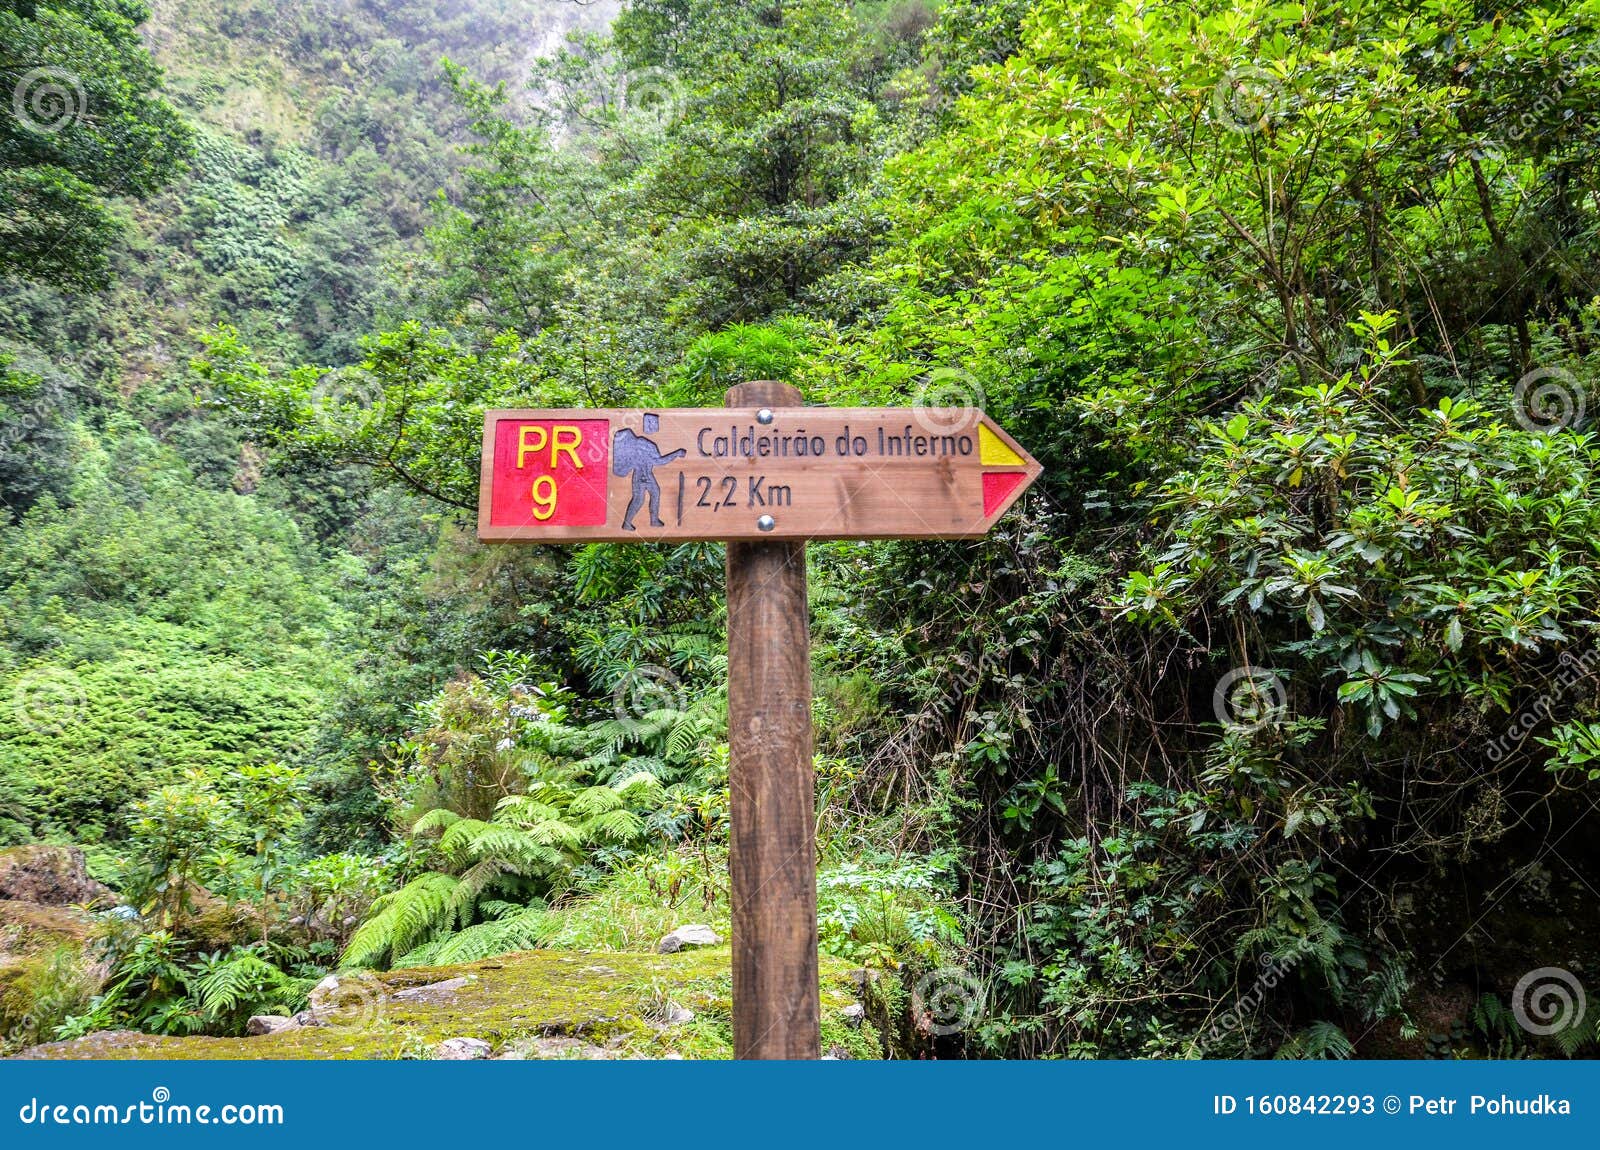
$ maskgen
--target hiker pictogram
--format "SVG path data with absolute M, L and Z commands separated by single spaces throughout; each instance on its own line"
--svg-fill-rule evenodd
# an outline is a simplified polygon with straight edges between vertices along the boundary
M 659 485 L 654 474 L 655 468 L 683 457 L 687 452 L 682 448 L 664 456 L 655 441 L 623 427 L 616 433 L 613 446 L 613 471 L 618 476 L 632 475 L 632 494 L 622 522 L 623 530 L 636 530 L 632 519 L 648 497 L 651 526 L 658 527 L 665 526 L 659 515 L 661 494 Z M 643 416 L 643 429 L 650 436 L 659 430 L 659 415 L 648 413 Z

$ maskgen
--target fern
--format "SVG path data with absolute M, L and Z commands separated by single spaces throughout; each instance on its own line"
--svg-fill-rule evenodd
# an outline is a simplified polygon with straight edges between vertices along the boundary
M 1348 1059 L 1354 1055 L 1354 1047 L 1341 1028 L 1330 1022 L 1317 1021 L 1291 1036 L 1274 1054 L 1274 1058 L 1307 1060 L 1324 1059 Z
M 1600 1018 L 1591 1016 L 1556 1032 L 1554 1038 L 1558 1047 L 1566 1057 L 1571 1058 L 1582 1048 L 1600 1039 Z
M 542 906 L 519 907 L 516 913 L 476 924 L 463 930 L 434 940 L 405 955 L 396 962 L 396 967 L 465 963 L 538 946 L 550 928 L 550 916 Z
M 584 834 L 593 841 L 603 839 L 618 843 L 625 843 L 635 840 L 642 830 L 643 822 L 639 816 L 630 810 L 622 809 L 614 809 L 586 821 L 583 825 Z
M 656 774 L 642 770 L 612 783 L 611 788 L 627 802 L 656 802 L 662 797 L 663 788 Z
M 448 809 L 438 808 L 427 812 L 415 821 L 412 827 L 412 834 L 421 835 L 435 830 L 446 831 L 460 820 L 460 816 Z
M 691 712 L 684 715 L 674 724 L 666 741 L 666 752 L 668 757 L 676 759 L 686 758 L 697 749 L 710 732 L 712 725 L 710 717 L 698 712 Z
M 408 952 L 430 938 L 446 933 L 459 915 L 460 908 L 454 897 L 460 882 L 455 876 L 435 872 L 422 875 L 399 890 L 376 899 L 369 918 L 356 930 L 342 958 L 346 966 L 377 966 L 391 956 Z
M 623 799 L 617 791 L 608 786 L 595 786 L 583 789 L 574 795 L 569 805 L 569 812 L 581 816 L 601 815 L 617 809 L 622 805 Z
M 1484 1036 L 1491 1039 L 1503 1034 L 1512 1032 L 1516 1025 L 1514 1013 L 1494 994 L 1483 994 L 1468 1011 L 1468 1020 Z
M 667 705 L 639 717 L 609 718 L 580 730 L 568 727 L 553 684 L 530 689 L 534 668 L 526 660 L 499 653 L 484 664 L 491 679 L 451 685 L 426 709 L 433 725 L 408 746 L 430 781 L 424 793 L 439 806 L 412 820 L 413 835 L 435 839 L 429 861 L 437 870 L 374 902 L 343 956 L 349 965 L 451 961 L 462 955 L 494 953 L 534 944 L 539 917 L 525 906 L 530 895 L 551 893 L 591 879 L 632 856 L 651 838 L 677 838 L 697 809 L 689 779 L 696 773 L 719 793 L 723 784 L 716 764 L 697 761 L 721 720 L 721 693 L 700 694 L 686 710 Z M 628 634 L 595 635 L 584 655 L 599 682 L 620 682 L 644 663 Z M 685 658 L 716 661 L 709 631 L 679 635 L 677 644 Z M 483 796 L 496 788 L 503 789 L 487 811 Z M 455 781 L 435 786 L 442 769 Z

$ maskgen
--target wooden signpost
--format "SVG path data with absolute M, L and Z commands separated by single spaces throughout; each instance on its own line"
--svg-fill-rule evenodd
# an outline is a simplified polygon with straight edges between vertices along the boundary
M 727 540 L 732 935 L 735 1049 L 738 1058 L 816 1058 L 820 1056 L 810 669 L 805 558 L 806 539 L 973 538 L 984 535 L 1040 474 L 1040 465 L 977 409 L 804 408 L 797 389 L 763 380 L 731 388 L 724 408 L 641 410 L 497 410 L 485 416 L 478 537 L 492 544 Z

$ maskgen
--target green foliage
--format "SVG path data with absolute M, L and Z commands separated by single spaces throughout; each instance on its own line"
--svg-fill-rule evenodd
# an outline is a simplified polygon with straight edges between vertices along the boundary
M 1593 950 L 1563 904 L 1536 939 L 1497 893 L 1584 815 L 1595 766 L 1596 443 L 1579 410 L 1596 402 L 1596 213 L 1594 0 L 1484 14 L 1469 4 L 1157 4 L 643 0 L 520 78 L 522 5 L 385 4 L 381 33 L 359 6 L 182 0 L 161 30 L 195 138 L 194 171 L 175 196 L 139 208 L 109 296 L 68 301 L 65 275 L 0 300 L 0 418 L 0 491 L 16 521 L 0 531 L 0 689 L 33 691 L 39 706 L 0 718 L 0 834 L 90 839 L 98 867 L 132 833 L 129 891 L 172 917 L 241 899 L 263 939 L 201 972 L 210 945 L 170 938 L 124 959 L 100 1024 L 230 1029 L 246 1003 L 285 1007 L 319 960 L 396 965 L 457 961 L 535 945 L 642 949 L 686 918 L 726 929 L 725 652 L 719 546 L 484 549 L 471 536 L 486 407 L 702 404 L 746 377 L 786 379 L 827 404 L 970 401 L 1007 426 L 1047 465 L 1041 486 L 983 542 L 812 546 L 823 946 L 901 977 L 884 1001 L 905 1004 L 918 977 L 958 963 L 984 991 L 981 1020 L 933 1049 L 1019 1055 L 1344 1057 L 1414 1041 L 1436 992 Z M 92 202 L 41 184 L 97 246 Z M 1504 954 L 1452 945 L 1455 926 L 1503 939 Z M 1484 1044 L 1522 1053 L 1484 1006 Z M 213 333 L 191 370 L 192 328 Z
M 354 934 L 344 954 L 345 965 L 378 965 L 388 957 L 404 955 L 433 939 L 465 925 L 470 918 L 471 905 L 459 896 L 461 881 L 451 874 L 432 872 L 417 878 L 375 902 L 368 917 Z
M 125 833 L 127 803 L 195 768 L 232 770 L 297 751 L 314 721 L 314 701 L 339 664 L 323 646 L 340 620 L 319 565 L 288 515 L 242 496 L 198 486 L 193 471 L 146 435 L 124 426 L 120 435 L 95 440 L 81 433 L 70 503 L 43 498 L 14 526 L 0 527 L 0 678 L 8 698 L 33 701 L 0 710 L 0 776 L 12 784 L 32 837 L 67 836 L 90 844 Z
M 1355 1050 L 1349 1039 L 1339 1027 L 1329 1022 L 1319 1021 L 1294 1034 L 1274 1056 L 1286 1059 L 1344 1059 L 1353 1056 Z
M 947 952 L 957 950 L 965 940 L 963 925 L 951 904 L 947 875 L 948 859 L 907 858 L 841 862 L 824 867 L 818 879 L 818 920 L 820 944 L 824 951 L 890 971 L 909 961 L 917 966 L 940 967 Z
M 66 943 L 53 945 L 46 952 L 23 959 L 11 956 L 5 976 L 0 981 L 0 1018 L 5 1024 L 5 1033 L 0 1042 L 0 1050 L 8 1054 L 30 1045 L 51 1040 L 57 1027 L 73 1016 L 87 1009 L 100 982 L 78 945 Z
M 710 405 L 721 402 L 717 393 L 735 384 L 750 380 L 773 380 L 793 382 L 809 344 L 805 329 L 797 321 L 785 319 L 770 325 L 735 325 L 700 337 L 686 350 L 678 378 L 689 393 L 681 401 L 692 406 L 698 400 Z
M 1471 400 L 1443 399 L 1415 414 L 1392 406 L 1385 379 L 1401 362 L 1384 343 L 1372 359 L 1334 382 L 1283 390 L 1247 404 L 1224 424 L 1210 424 L 1193 457 L 1200 470 L 1179 470 L 1164 486 L 1158 506 L 1172 515 L 1172 536 L 1155 571 L 1131 575 L 1122 605 L 1150 616 L 1152 603 L 1188 629 L 1204 625 L 1191 617 L 1200 604 L 1250 619 L 1250 634 L 1282 636 L 1267 651 L 1237 651 L 1236 660 L 1281 666 L 1301 663 L 1338 683 L 1338 702 L 1364 711 L 1368 734 L 1376 738 L 1393 719 L 1417 717 L 1414 701 L 1432 683 L 1444 683 L 1472 698 L 1503 703 L 1514 680 L 1514 661 L 1559 648 L 1575 638 L 1593 600 L 1592 541 L 1600 524 L 1589 516 L 1600 480 L 1600 456 L 1588 434 L 1546 435 L 1504 425 Z
M 457 932 L 440 935 L 407 953 L 394 963 L 398 967 L 422 965 L 427 966 L 472 962 L 485 958 L 540 946 L 549 933 L 548 914 L 540 905 L 518 906 L 506 904 L 499 918 L 488 918 Z
M 1600 762 L 1600 727 L 1593 723 L 1569 722 L 1552 729 L 1550 738 L 1538 738 L 1539 742 L 1557 752 L 1549 761 L 1548 768 L 1553 771 L 1571 769 L 1583 770 L 1591 781 L 1600 777 L 1600 766 L 1590 765 Z
M 684 699 L 656 698 L 638 719 L 625 714 L 581 728 L 568 724 L 566 693 L 550 683 L 538 684 L 529 660 L 494 652 L 484 660 L 487 678 L 462 679 L 446 687 L 423 710 L 428 725 L 396 749 L 400 757 L 385 772 L 384 790 L 399 817 L 408 820 L 409 848 L 419 863 L 433 868 L 377 901 L 345 949 L 347 965 L 424 965 L 471 953 L 479 957 L 531 944 L 545 927 L 545 902 L 654 841 L 673 840 L 727 804 L 704 791 L 719 784 L 714 763 L 703 762 L 706 723 Z
M 186 156 L 190 132 L 173 108 L 158 95 L 160 74 L 136 31 L 150 11 L 140 0 L 56 0 L 48 6 L 12 3 L 0 9 L 1 74 L 13 113 L 0 118 L 0 199 L 8 208 L 0 217 L 0 275 L 50 279 L 81 286 L 103 286 L 107 278 L 108 250 L 121 229 L 107 201 L 112 195 L 147 197 L 170 180 Z
M 108 987 L 93 1000 L 87 1013 L 67 1018 L 57 1030 L 55 1038 L 74 1038 L 91 1031 L 131 1025 L 150 1033 L 240 1035 L 249 1016 L 260 1014 L 290 1014 L 304 1006 L 314 979 L 286 974 L 277 963 L 267 961 L 257 950 L 242 948 L 185 959 L 183 942 L 162 929 L 141 935 L 114 965 Z
M 191 913 L 194 890 L 207 886 L 233 896 L 241 892 L 263 905 L 283 880 L 327 875 L 332 864 L 324 861 L 320 868 L 291 874 L 288 862 L 291 834 L 303 817 L 304 782 L 300 772 L 277 763 L 243 764 L 228 774 L 191 769 L 182 783 L 166 786 L 134 805 L 130 863 L 122 879 L 125 893 L 141 903 L 144 911 L 160 910 L 164 926 Z

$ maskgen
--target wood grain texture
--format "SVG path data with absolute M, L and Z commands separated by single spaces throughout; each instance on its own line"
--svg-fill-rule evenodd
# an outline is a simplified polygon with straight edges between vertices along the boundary
M 805 544 L 797 541 L 730 542 L 727 549 L 732 941 L 735 1054 L 741 1059 L 815 1059 L 820 1057 L 820 1010 L 818 981 L 813 747 Z M 774 408 L 801 403 L 797 389 L 773 382 L 756 382 L 729 389 L 728 404 Z
M 480 494 L 479 538 L 488 542 L 668 541 L 696 539 L 973 538 L 983 536 L 1039 475 L 1040 465 L 980 411 L 965 409 L 810 408 L 753 401 L 740 406 L 698 409 L 503 410 L 486 416 Z M 1020 476 L 995 498 L 985 481 L 998 476 Z M 773 413 L 768 425 L 757 420 L 762 407 Z M 540 485 L 541 502 L 530 501 L 530 489 Z

